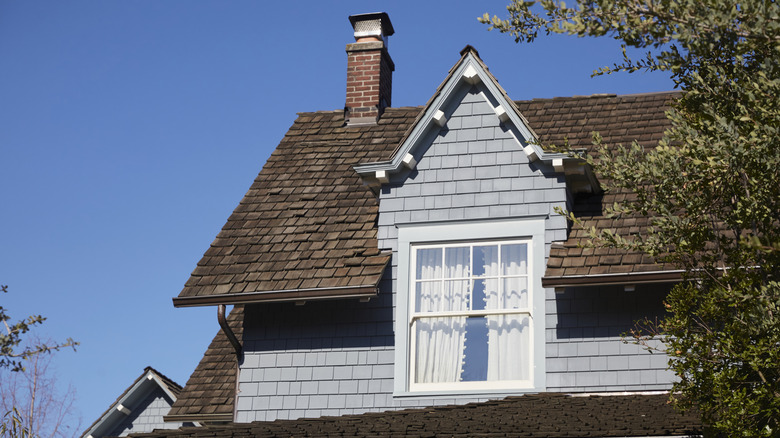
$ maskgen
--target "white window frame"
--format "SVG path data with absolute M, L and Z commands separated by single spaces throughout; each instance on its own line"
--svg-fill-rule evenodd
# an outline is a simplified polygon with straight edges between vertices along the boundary
M 533 294 L 531 276 L 533 261 L 530 256 L 534 243 L 529 239 L 514 239 L 510 240 L 494 240 L 460 241 L 441 243 L 412 244 L 410 251 L 410 268 L 416 265 L 416 255 L 418 249 L 441 248 L 443 258 L 447 248 L 468 247 L 472 253 L 475 246 L 497 246 L 509 244 L 526 244 L 527 272 L 521 275 L 508 276 L 497 274 L 497 284 L 502 285 L 502 279 L 524 277 L 527 281 L 527 306 L 519 309 L 472 310 L 440 312 L 415 312 L 417 275 L 410 275 L 409 291 L 410 295 L 409 304 L 409 387 L 411 392 L 420 391 L 454 390 L 463 389 L 499 389 L 507 387 L 516 388 L 531 388 L 531 380 L 529 372 L 529 379 L 517 380 L 471 381 L 428 383 L 416 383 L 412 377 L 416 375 L 414 351 L 416 351 L 416 338 L 413 334 L 414 321 L 425 318 L 461 316 L 523 315 L 529 317 L 529 331 L 530 347 L 527 355 L 524 359 L 529 370 L 533 370 L 533 342 L 534 320 L 531 310 L 533 306 Z M 434 280 L 443 282 L 447 280 L 467 280 L 471 281 L 481 278 L 470 273 L 468 277 L 458 278 L 445 278 Z M 468 258 L 473 261 L 473 254 Z M 501 257 L 500 250 L 497 256 Z
M 394 396 L 428 396 L 458 394 L 481 394 L 538 392 L 545 390 L 544 342 L 545 336 L 544 290 L 540 284 L 544 271 L 545 249 L 545 217 L 536 216 L 506 220 L 491 220 L 397 225 L 398 229 L 396 312 L 396 335 Z M 531 324 L 529 360 L 531 368 L 530 380 L 438 383 L 413 383 L 414 340 L 412 334 L 413 305 L 415 297 L 413 263 L 415 249 L 428 245 L 440 247 L 452 244 L 464 244 L 495 243 L 509 241 L 527 243 L 528 279 L 528 307 L 526 314 L 530 314 Z M 506 313 L 502 310 L 494 313 Z

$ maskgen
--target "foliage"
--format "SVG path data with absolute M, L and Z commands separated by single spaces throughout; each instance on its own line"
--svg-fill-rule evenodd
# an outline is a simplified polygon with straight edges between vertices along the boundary
M 10 316 L 6 313 L 6 309 L 0 306 L 0 320 L 3 324 L 5 328 L 5 333 L 0 332 L 0 369 L 5 368 L 10 368 L 14 371 L 24 371 L 24 365 L 23 360 L 28 359 L 38 354 L 56 351 L 66 347 L 75 347 L 79 344 L 68 337 L 65 342 L 59 343 L 55 342 L 43 343 L 37 343 L 25 346 L 20 350 L 18 350 L 24 339 L 24 335 L 28 333 L 34 326 L 42 324 L 46 318 L 40 315 L 32 315 L 13 324 L 9 324 Z M 7 293 L 7 286 L 0 284 L 0 292 Z
M 5 414 L 0 425 L 0 436 L 11 438 L 33 438 L 35 437 L 28 428 L 26 428 L 23 424 L 22 416 L 16 408 L 14 408 Z
M 603 67 L 593 74 L 609 74 L 617 71 L 666 70 L 683 92 L 667 115 L 673 124 L 657 147 L 645 150 L 639 145 L 603 145 L 600 136 L 593 135 L 600 153 L 587 159 L 601 175 L 605 189 L 633 192 L 627 201 L 608 207 L 608 215 L 647 215 L 653 224 L 639 236 L 621 236 L 607 230 L 590 230 L 596 244 L 645 251 L 660 261 L 674 264 L 686 270 L 689 281 L 675 286 L 665 303 L 670 314 L 656 328 L 667 336 L 671 368 L 680 376 L 673 390 L 683 406 L 697 406 L 706 422 L 725 436 L 780 436 L 780 198 L 780 4 L 774 1 L 680 0 L 618 0 L 580 1 L 572 8 L 559 1 L 524 2 L 515 0 L 508 6 L 509 20 L 486 16 L 480 20 L 525 42 L 532 42 L 541 32 L 585 36 L 607 36 L 623 42 L 623 60 L 611 67 Z M 628 55 L 627 46 L 648 51 L 636 60 Z

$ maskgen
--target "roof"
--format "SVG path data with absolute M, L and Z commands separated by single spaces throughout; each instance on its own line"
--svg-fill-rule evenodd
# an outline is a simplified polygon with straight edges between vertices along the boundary
M 615 437 L 638 436 L 684 436 L 702 434 L 702 426 L 695 412 L 680 413 L 668 402 L 669 394 L 642 395 L 576 396 L 560 394 L 539 394 L 507 398 L 502 400 L 449 406 L 323 418 L 234 424 L 208 428 L 190 428 L 133 435 L 148 438 L 228 437 L 351 436 L 399 436 L 452 437 L 478 436 L 489 437 Z
M 151 392 L 152 388 L 159 387 L 175 402 L 183 388 L 174 381 L 148 365 L 137 379 L 111 404 L 107 410 L 102 413 L 100 417 L 85 430 L 82 436 L 88 436 L 108 433 L 119 422 L 125 419 L 125 414 L 119 414 L 118 407 L 123 406 L 126 408 L 135 408 L 129 404 L 134 402 Z M 148 383 L 152 381 L 155 385 Z
M 348 285 L 376 285 L 390 256 L 377 251 L 376 226 L 378 207 L 376 198 L 351 168 L 355 164 L 389 157 L 424 107 L 410 108 L 388 108 L 376 126 L 344 127 L 342 111 L 304 113 L 300 114 L 194 272 L 178 299 L 180 303 L 193 298 L 197 300 L 252 299 L 251 291 L 272 291 L 276 289 L 315 288 L 300 292 L 264 292 L 255 298 L 292 295 L 305 299 L 320 290 L 325 294 L 349 293 Z M 573 148 L 591 148 L 591 131 L 599 131 L 607 144 L 628 143 L 635 139 L 651 147 L 669 125 L 664 113 L 675 92 L 620 96 L 608 95 L 515 101 L 519 110 L 543 142 L 561 144 L 566 137 Z M 553 245 L 543 285 L 551 286 L 612 280 L 635 281 L 643 275 L 677 278 L 679 274 L 655 263 L 649 257 L 616 249 L 594 249 L 581 247 L 587 238 L 585 230 L 593 225 L 632 232 L 644 223 L 640 218 L 604 218 L 601 207 L 626 195 L 618 191 L 602 195 L 580 196 L 575 200 L 574 209 L 583 221 L 583 227 L 575 227 L 566 242 Z M 167 418 L 171 421 L 228 421 L 232 418 L 236 375 L 233 349 L 221 331 L 214 339 Z M 229 319 L 233 331 L 241 338 L 242 307 L 236 306 Z
M 177 306 L 250 303 L 260 301 L 296 300 L 373 295 L 391 255 L 378 252 L 376 223 L 378 204 L 376 196 L 364 185 L 352 166 L 362 162 L 375 161 L 392 151 L 418 112 L 417 108 L 388 108 L 376 126 L 345 127 L 343 111 L 301 113 L 268 160 L 250 188 L 198 264 L 184 288 L 173 303 Z
M 233 409 L 235 400 L 237 379 L 237 365 L 235 353 L 233 348 L 224 332 L 220 330 L 211 342 L 204 355 L 171 408 L 168 414 L 164 417 L 165 421 L 225 422 L 233 420 Z M 227 318 L 228 325 L 239 340 L 242 340 L 244 312 L 243 306 L 235 306 Z
M 389 159 L 421 113 L 419 108 L 388 108 L 376 126 L 344 127 L 342 111 L 301 113 L 199 263 L 174 304 L 178 306 L 249 303 L 259 301 L 294 300 L 373 295 L 390 256 L 378 251 L 376 235 L 378 200 L 353 169 L 353 165 Z M 562 144 L 566 139 L 572 148 L 592 149 L 592 132 L 598 131 L 607 144 L 627 144 L 635 140 L 652 147 L 670 124 L 664 113 L 675 93 L 652 93 L 626 96 L 607 95 L 516 101 L 517 108 L 544 144 Z M 667 267 L 659 266 L 646 256 L 614 249 L 582 249 L 587 229 L 592 225 L 630 231 L 646 224 L 647 218 L 604 218 L 601 205 L 607 205 L 627 195 L 619 191 L 602 195 L 582 196 L 575 200 L 574 210 L 583 221 L 583 227 L 574 229 L 565 244 L 552 247 L 544 286 L 570 285 L 569 277 L 582 278 L 581 282 L 606 281 L 593 276 L 616 276 L 614 282 L 630 273 L 654 274 L 665 270 L 665 275 L 680 278 Z
M 566 140 L 571 148 L 594 152 L 592 133 L 598 131 L 606 145 L 629 144 L 635 141 L 646 147 L 654 147 L 671 124 L 664 114 L 673 99 L 680 94 L 673 92 L 628 95 L 602 95 L 517 101 L 518 108 L 539 135 L 542 143 L 562 145 Z M 649 221 L 648 217 L 605 217 L 603 207 L 625 199 L 629 195 L 626 191 L 616 190 L 604 193 L 576 196 L 571 209 L 583 223 L 573 227 L 566 241 L 552 246 L 545 275 L 541 283 L 546 287 L 605 284 L 620 284 L 679 280 L 681 272 L 672 267 L 658 264 L 646 254 L 629 252 L 614 248 L 587 248 L 588 231 L 591 227 L 614 230 L 623 235 L 629 235 L 647 227 Z

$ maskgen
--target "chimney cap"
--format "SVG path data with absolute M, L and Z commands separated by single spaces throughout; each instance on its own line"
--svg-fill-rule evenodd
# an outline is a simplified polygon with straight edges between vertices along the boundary
M 394 30 L 388 14 L 384 12 L 376 12 L 372 13 L 358 14 L 349 16 L 349 20 L 353 27 L 356 40 L 361 37 L 371 36 L 375 36 L 381 39 L 394 34 Z

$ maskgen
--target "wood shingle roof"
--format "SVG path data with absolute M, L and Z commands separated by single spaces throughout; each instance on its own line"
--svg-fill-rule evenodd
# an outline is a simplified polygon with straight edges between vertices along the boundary
M 376 436 L 453 437 L 616 437 L 639 436 L 688 436 L 702 434 L 702 427 L 695 412 L 679 413 L 668 402 L 668 394 L 640 395 L 574 396 L 549 393 L 506 398 L 502 400 L 460 405 L 312 419 L 278 420 L 271 422 L 237 423 L 209 428 L 187 428 L 134 435 L 140 438 L 196 438 L 281 437 L 359 437 Z
M 180 306 L 195 301 L 203 303 L 240 302 L 247 297 L 308 298 L 320 290 L 333 296 L 347 296 L 356 288 L 367 286 L 373 294 L 390 256 L 378 251 L 376 233 L 378 200 L 353 169 L 354 165 L 388 158 L 420 112 L 419 108 L 388 108 L 377 126 L 344 127 L 342 111 L 301 113 L 200 262 L 177 300 Z M 650 147 L 654 145 L 669 125 L 664 113 L 674 92 L 624 96 L 609 95 L 516 101 L 516 105 L 543 143 L 561 144 L 566 138 L 572 147 L 590 149 L 592 131 L 599 131 L 608 144 L 629 143 L 635 139 Z M 215 338 L 169 414 L 170 419 L 199 416 L 215 419 L 232 417 L 236 382 L 235 357 L 227 338 L 220 332 Z M 619 279 L 623 276 L 666 270 L 646 256 L 613 249 L 592 249 L 580 247 L 586 237 L 583 227 L 574 227 L 567 241 L 552 246 L 544 281 L 549 286 L 579 278 L 592 282 L 592 276 L 605 275 Z M 576 198 L 573 208 L 587 227 L 594 225 L 629 232 L 646 224 L 647 218 L 605 218 L 601 206 L 619 199 L 624 193 L 610 192 L 606 194 Z M 229 318 L 232 329 L 241 338 L 242 309 L 238 305 Z
M 619 96 L 613 95 L 602 95 L 520 101 L 515 103 L 545 144 L 563 145 L 566 140 L 571 148 L 594 152 L 592 137 L 593 132 L 598 132 L 606 145 L 628 145 L 635 141 L 648 148 L 654 147 L 670 125 L 665 113 L 677 93 L 666 92 Z M 629 283 L 633 281 L 679 280 L 680 272 L 668 266 L 657 265 L 647 254 L 633 253 L 618 249 L 589 248 L 584 244 L 588 239 L 587 230 L 593 226 L 599 229 L 611 229 L 622 235 L 629 235 L 646 228 L 649 223 L 649 217 L 615 217 L 609 218 L 604 215 L 603 207 L 626 199 L 629 194 L 620 190 L 591 195 L 580 195 L 574 199 L 572 210 L 582 221 L 582 225 L 573 227 L 566 241 L 552 246 L 543 283 L 546 287 L 587 284 Z
M 174 304 L 178 306 L 245 303 L 249 302 L 347 296 L 376 295 L 376 287 L 390 256 L 378 252 L 376 235 L 377 199 L 351 167 L 357 164 L 380 159 L 392 151 L 418 112 L 416 108 L 389 108 L 376 126 L 344 127 L 343 111 L 321 112 L 300 114 L 199 263 Z

